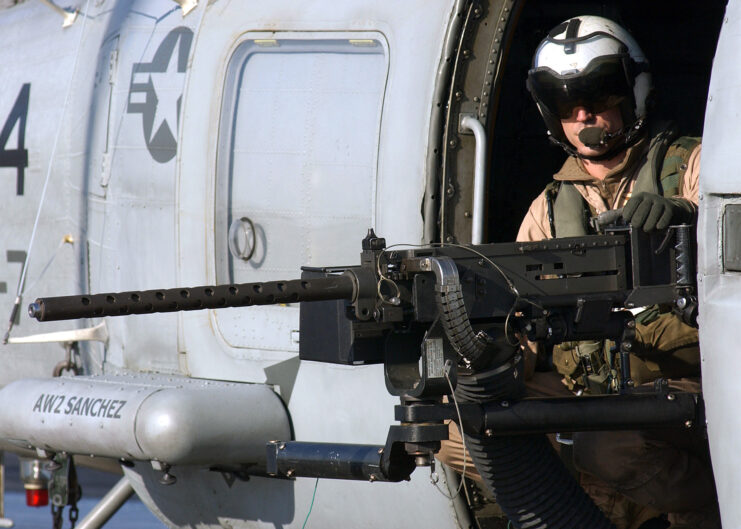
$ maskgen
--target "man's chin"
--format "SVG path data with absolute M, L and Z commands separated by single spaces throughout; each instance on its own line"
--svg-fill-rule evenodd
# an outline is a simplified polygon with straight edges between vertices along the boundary
M 599 156 L 607 153 L 611 146 L 608 145 L 592 147 L 581 144 L 577 146 L 577 151 L 580 155 L 590 157 Z

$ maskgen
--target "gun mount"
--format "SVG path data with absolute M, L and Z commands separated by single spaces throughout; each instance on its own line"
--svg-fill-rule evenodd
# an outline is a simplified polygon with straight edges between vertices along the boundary
M 346 364 L 383 363 L 387 390 L 402 400 L 395 413 L 401 424 L 391 426 L 385 446 L 316 444 L 291 441 L 268 443 L 268 473 L 284 477 L 308 476 L 389 481 L 407 479 L 416 466 L 430 464 L 448 430 L 444 420 L 460 422 L 470 443 L 478 443 L 474 456 L 478 468 L 482 457 L 495 457 L 496 439 L 503 435 L 531 439 L 533 434 L 590 430 L 666 428 L 703 423 L 700 395 L 669 393 L 663 384 L 650 393 L 634 391 L 629 375 L 629 354 L 635 334 L 635 322 L 629 309 L 654 304 L 671 304 L 691 322 L 696 314 L 691 226 L 681 225 L 658 234 L 633 233 L 629 227 L 608 227 L 602 235 L 519 243 L 461 246 L 445 245 L 392 250 L 370 230 L 362 245 L 361 264 L 353 267 L 305 268 L 299 280 L 58 297 L 36 299 L 28 313 L 40 321 L 301 302 L 300 359 Z M 615 395 L 557 399 L 524 399 L 519 336 L 553 345 L 566 340 L 615 339 L 621 363 Z M 454 392 L 460 402 L 460 414 L 442 398 Z M 497 489 L 496 478 L 480 470 L 489 487 Z

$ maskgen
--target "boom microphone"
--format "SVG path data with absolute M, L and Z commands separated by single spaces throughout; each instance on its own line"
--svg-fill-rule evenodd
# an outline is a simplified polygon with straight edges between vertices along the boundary
M 579 132 L 578 137 L 581 142 L 586 146 L 592 148 L 600 147 L 606 145 L 607 141 L 613 136 L 608 134 L 606 130 L 600 127 L 586 127 Z

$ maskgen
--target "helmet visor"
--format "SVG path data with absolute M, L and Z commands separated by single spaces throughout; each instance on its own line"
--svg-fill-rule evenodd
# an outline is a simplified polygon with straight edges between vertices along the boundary
M 622 57 L 612 56 L 593 60 L 582 72 L 561 75 L 546 67 L 541 67 L 530 70 L 528 74 L 528 86 L 535 100 L 553 114 L 562 119 L 568 119 L 572 114 L 575 107 L 582 106 L 596 114 L 617 106 L 625 100 L 633 97 L 633 89 L 628 80 Z

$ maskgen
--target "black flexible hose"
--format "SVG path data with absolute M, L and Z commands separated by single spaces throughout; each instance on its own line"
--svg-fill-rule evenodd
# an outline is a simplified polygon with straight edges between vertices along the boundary
M 494 495 L 499 505 L 516 528 L 529 529 L 615 529 L 613 525 L 595 505 L 565 467 L 545 435 L 503 437 L 479 435 L 464 433 L 467 447 L 484 482 Z M 514 362 L 484 372 L 469 374 L 459 373 L 455 396 L 461 401 L 482 403 L 496 400 L 521 398 L 524 388 L 521 378 L 521 363 L 518 356 Z
M 517 528 L 536 529 L 614 529 L 613 525 L 601 512 L 569 473 L 544 435 L 505 438 L 464 434 L 469 451 L 482 478 L 507 516 Z M 449 341 L 465 366 L 458 374 L 456 397 L 459 401 L 479 403 L 523 398 L 524 390 L 522 357 L 514 352 L 518 348 L 507 342 L 505 332 L 498 333 L 499 340 L 480 332 L 475 334 L 468 318 L 457 268 L 450 258 L 430 258 L 427 263 L 436 276 L 436 298 L 440 320 Z

